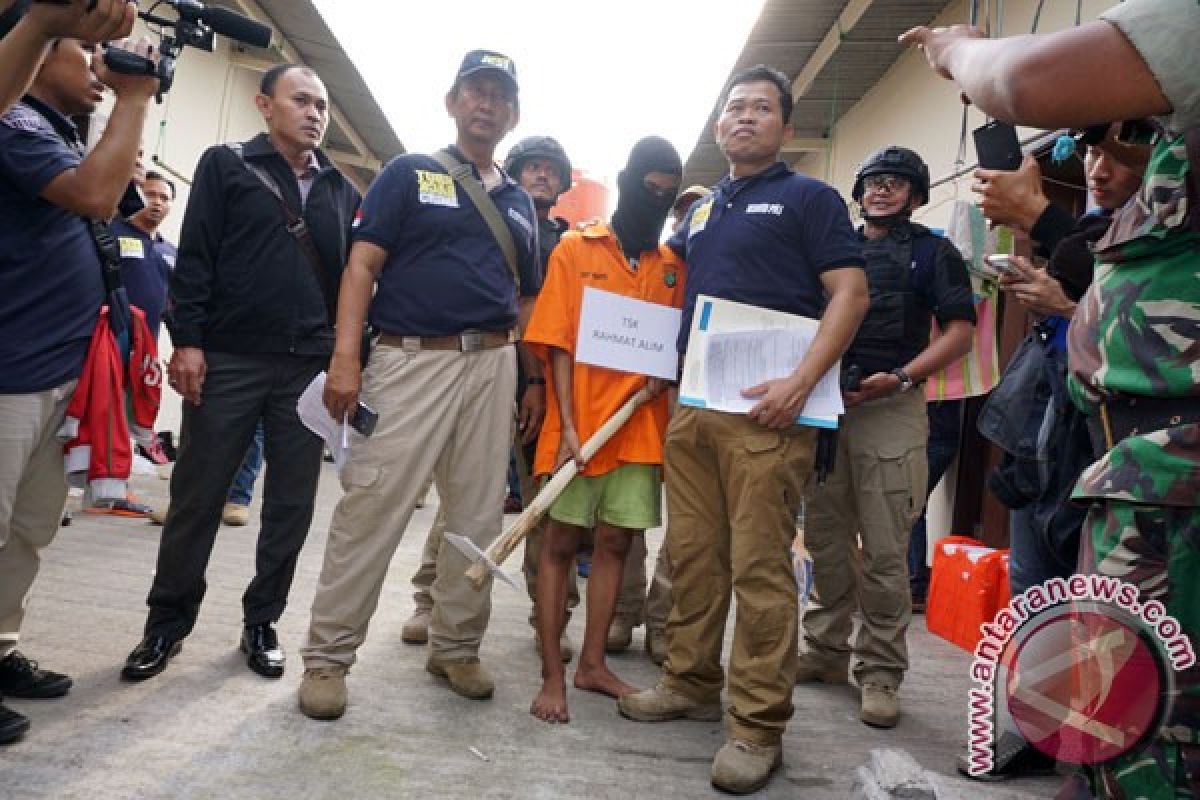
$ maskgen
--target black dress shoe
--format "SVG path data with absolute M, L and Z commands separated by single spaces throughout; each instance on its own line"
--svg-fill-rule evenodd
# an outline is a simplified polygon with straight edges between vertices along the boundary
M 240 650 L 247 655 L 247 664 L 251 670 L 262 676 L 270 678 L 278 678 L 283 675 L 286 657 L 278 642 L 277 634 L 270 623 L 245 627 L 241 640 Z
M 164 671 L 170 659 L 181 651 L 182 645 L 180 640 L 160 635 L 149 635 L 130 653 L 120 675 L 126 681 L 141 681 L 155 676 Z
M 72 680 L 65 675 L 40 669 L 37 663 L 28 659 L 18 651 L 14 651 L 0 661 L 0 695 L 23 698 L 52 698 L 64 696 L 72 686 Z
M 0 704 L 0 745 L 5 745 L 14 742 L 23 736 L 30 726 L 28 718 Z

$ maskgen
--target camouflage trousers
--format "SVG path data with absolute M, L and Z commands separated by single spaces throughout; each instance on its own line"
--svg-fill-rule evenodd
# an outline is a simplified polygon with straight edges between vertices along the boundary
M 1138 587 L 1143 602 L 1157 599 L 1180 624 L 1196 649 L 1200 651 L 1200 507 L 1148 505 L 1110 499 L 1096 502 L 1084 523 L 1079 571 L 1113 576 Z M 1200 797 L 1200 665 L 1175 673 L 1175 687 L 1178 694 L 1158 735 L 1142 749 L 1127 754 L 1101 767 L 1085 770 L 1092 797 L 1159 800 Z

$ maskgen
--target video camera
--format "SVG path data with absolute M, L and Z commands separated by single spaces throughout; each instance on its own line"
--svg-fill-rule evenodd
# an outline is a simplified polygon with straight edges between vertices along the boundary
M 148 12 L 139 11 L 138 15 L 160 39 L 158 62 L 121 49 L 108 48 L 104 56 L 106 65 L 114 71 L 126 74 L 154 76 L 159 80 L 158 102 L 173 86 L 176 62 L 183 48 L 188 46 L 212 52 L 215 45 L 215 36 L 219 34 L 254 47 L 265 48 L 271 44 L 272 32 L 270 28 L 247 17 L 225 8 L 205 5 L 197 0 L 157 0 Z M 154 13 L 162 5 L 170 6 L 176 13 L 176 19 L 167 19 Z

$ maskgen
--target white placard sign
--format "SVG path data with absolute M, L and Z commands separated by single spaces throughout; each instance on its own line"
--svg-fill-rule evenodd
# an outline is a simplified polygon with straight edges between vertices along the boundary
M 681 322 L 680 309 L 635 299 L 586 286 L 584 292 L 576 345 L 575 359 L 579 362 L 620 371 L 675 380 L 678 374 L 678 356 L 676 344 Z

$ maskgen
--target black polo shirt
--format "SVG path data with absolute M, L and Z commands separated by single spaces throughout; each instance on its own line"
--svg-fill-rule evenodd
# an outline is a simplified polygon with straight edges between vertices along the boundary
M 143 311 L 152 334 L 157 338 L 159 332 L 161 317 L 166 305 L 169 276 L 174 264 L 175 248 L 158 235 L 152 237 L 127 220 L 119 219 L 110 224 L 120 246 L 122 283 L 126 290 L 130 303 Z
M 34 393 L 55 387 L 79 376 L 104 295 L 101 261 L 84 219 L 45 200 L 39 195 L 56 176 L 80 165 L 84 148 L 73 125 L 64 117 L 35 99 L 27 97 L 0 117 L 0 394 Z
M 406 154 L 391 161 L 374 181 L 365 199 L 354 239 L 374 243 L 388 253 L 369 312 L 370 323 L 380 331 L 399 335 L 446 336 L 467 330 L 506 331 L 517 325 L 517 298 L 512 274 L 487 224 L 468 197 L 438 163 L 428 155 Z M 537 295 L 541 283 L 538 265 L 537 222 L 531 197 L 503 172 L 501 185 L 489 192 L 515 240 L 522 295 L 530 297 Z M 451 148 L 460 161 L 466 157 Z
M 717 184 L 712 195 L 693 204 L 683 224 L 667 244 L 687 262 L 688 274 L 678 348 L 682 354 L 686 349 L 696 297 L 700 294 L 818 319 L 824 307 L 824 290 L 819 277 L 826 269 L 861 266 L 865 263 L 844 202 L 836 191 L 823 182 L 794 172 L 780 161 L 763 172 L 733 181 L 728 175 Z

